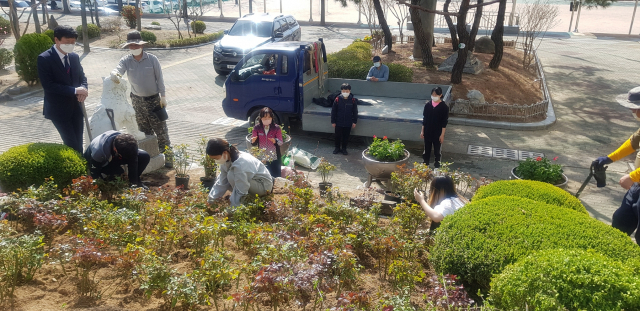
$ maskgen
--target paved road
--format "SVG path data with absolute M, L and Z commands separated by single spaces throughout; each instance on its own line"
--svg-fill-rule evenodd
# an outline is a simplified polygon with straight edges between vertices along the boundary
M 539 48 L 539 55 L 544 65 L 558 120 L 550 129 L 542 131 L 515 131 L 459 126 L 449 127 L 444 146 L 444 161 L 455 162 L 454 166 L 477 177 L 483 176 L 495 179 L 509 179 L 511 169 L 517 165 L 517 161 L 467 155 L 468 145 L 474 145 L 540 152 L 550 157 L 558 156 L 570 180 L 569 191 L 575 192 L 586 175 L 589 163 L 598 156 L 607 154 L 625 140 L 639 126 L 627 109 L 620 107 L 614 100 L 615 96 L 637 85 L 640 80 L 639 42 L 606 40 L 588 36 L 546 39 Z M 243 122 L 226 122 L 221 107 L 223 78 L 216 75 L 211 64 L 212 45 L 190 49 L 155 51 L 163 66 L 169 102 L 169 128 L 173 143 L 195 143 L 200 134 L 225 137 L 233 142 L 242 143 L 247 128 Z M 36 141 L 59 142 L 59 137 L 52 125 L 41 117 L 41 94 L 35 94 L 29 98 L 0 105 L 0 152 L 19 144 Z M 340 168 L 332 181 L 342 189 L 353 189 L 366 182 L 366 173 L 362 166 L 359 153 L 366 147 L 363 140 L 357 138 L 352 140 L 349 157 L 332 155 L 333 143 L 331 135 L 303 132 L 293 129 L 294 145 L 327 158 Z M 608 188 L 596 189 L 593 182 L 584 192 L 581 198 L 594 217 L 608 223 L 624 192 L 616 183 L 628 168 L 625 163 L 614 163 L 608 170 Z M 108 75 L 124 51 L 95 49 L 82 59 L 90 83 L 89 114 L 94 110 L 101 94 L 101 77 Z M 305 40 L 324 37 L 330 50 L 337 50 L 349 44 L 354 38 L 363 36 L 368 30 L 349 28 L 329 28 L 308 26 L 303 31 Z M 409 143 L 415 161 L 419 161 L 421 144 Z M 229 27 L 224 23 L 211 23 L 208 28 L 213 31 Z M 310 177 L 315 181 L 320 179 L 314 172 Z

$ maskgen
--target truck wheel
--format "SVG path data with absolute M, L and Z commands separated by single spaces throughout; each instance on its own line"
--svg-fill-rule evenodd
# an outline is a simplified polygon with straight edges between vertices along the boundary
M 219 75 L 224 75 L 224 76 L 228 75 L 229 72 L 222 71 L 214 68 L 216 73 Z
M 255 109 L 251 114 L 249 118 L 249 122 L 250 126 L 255 126 L 255 122 L 260 113 L 260 110 L 265 107 L 260 107 L 262 108 Z M 277 124 L 281 125 L 284 129 L 288 131 L 289 124 L 288 120 L 283 121 L 286 122 L 283 124 L 280 119 L 279 115 L 276 113 L 274 113 L 274 119 L 273 121 Z

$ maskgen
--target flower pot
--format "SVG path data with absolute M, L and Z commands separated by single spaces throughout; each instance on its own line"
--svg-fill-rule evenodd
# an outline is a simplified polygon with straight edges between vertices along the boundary
M 189 181 L 190 177 L 189 175 L 186 175 L 182 176 L 175 176 L 176 189 L 177 188 L 181 186 L 183 190 L 187 190 L 189 187 Z
M 553 185 L 555 186 L 566 190 L 568 183 L 568 179 L 566 175 L 564 174 L 562 174 L 563 180 L 563 182 Z M 511 172 L 512 177 L 516 179 L 522 179 L 515 174 L 515 169 L 517 168 L 513 168 Z
M 369 187 L 373 179 L 388 179 L 391 177 L 391 173 L 397 170 L 397 166 L 405 164 L 409 162 L 410 153 L 406 149 L 404 150 L 405 156 L 404 158 L 397 161 L 391 162 L 385 162 L 379 161 L 368 155 L 367 153 L 369 149 L 367 147 L 362 153 L 362 159 L 364 163 L 365 168 L 369 174 L 369 179 L 366 186 Z
M 291 144 L 291 135 L 288 135 L 287 138 L 279 148 L 280 148 L 280 153 L 283 158 L 286 155 Z M 250 150 L 253 146 L 251 143 L 252 134 L 251 133 L 246 136 L 246 142 L 247 150 Z
M 202 183 L 203 187 L 207 189 L 207 190 L 211 190 L 216 180 L 216 177 L 200 177 L 201 185 Z
M 385 191 L 385 193 L 384 200 L 387 201 L 397 202 L 401 202 L 401 197 L 391 191 Z
M 332 183 L 328 182 L 321 182 L 320 184 L 319 182 L 320 195 L 322 196 L 326 195 L 327 189 L 331 188 L 332 187 Z

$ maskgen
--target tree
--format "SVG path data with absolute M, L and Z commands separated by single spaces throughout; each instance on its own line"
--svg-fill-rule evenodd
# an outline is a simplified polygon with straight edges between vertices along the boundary
M 494 70 L 498 69 L 503 55 L 504 45 L 503 39 L 504 29 L 504 23 L 506 7 L 506 0 L 501 0 L 499 4 L 498 15 L 497 14 L 496 24 L 492 33 L 491 38 L 495 45 L 494 56 L 490 62 L 489 67 Z
M 406 21 L 409 16 L 408 7 L 400 4 L 394 0 L 384 0 L 389 10 L 397 20 L 397 23 L 399 27 L 399 30 L 401 43 L 403 43 L 403 31 L 404 25 Z
M 431 43 L 428 39 L 425 33 L 422 23 L 422 19 L 417 9 L 412 7 L 410 11 L 412 22 L 414 26 L 415 40 L 419 43 L 422 61 L 423 66 L 432 67 L 434 64 L 431 47 Z M 411 0 L 413 5 L 417 5 L 420 0 Z
M 142 14 L 141 0 L 136 0 L 136 11 L 135 9 L 136 15 L 136 27 L 138 31 L 141 31 L 141 12 Z M 186 14 L 186 9 L 185 11 L 185 16 Z
M 453 67 L 451 77 L 451 83 L 458 84 L 462 82 L 462 76 L 468 53 L 468 44 L 465 44 L 459 48 L 457 53 L 458 53 L 457 59 Z M 462 43 L 468 42 L 469 35 L 466 29 L 466 18 L 469 8 L 469 0 L 462 0 L 458 14 L 457 25 L 457 30 L 459 41 Z
M 81 1 L 81 10 L 82 30 L 82 34 L 84 50 L 84 53 L 89 53 L 90 51 L 89 40 L 88 31 L 87 20 L 86 9 L 86 5 L 85 1 Z
M 37 4 L 36 0 L 31 0 L 32 13 L 33 15 L 35 29 L 36 33 L 41 33 L 41 29 L 38 16 L 37 13 Z
M 469 51 L 473 51 L 475 46 L 475 39 L 478 31 L 482 16 L 482 6 L 478 6 L 475 13 L 474 20 L 471 31 L 468 43 L 469 47 L 468 46 Z M 483 3 L 483 0 L 477 0 L 477 4 L 480 5 Z
M 558 23 L 557 17 L 558 13 L 558 7 L 549 4 L 548 0 L 538 0 L 535 2 L 520 9 L 520 31 L 523 35 L 524 39 L 523 58 L 523 68 L 529 68 L 535 59 L 533 52 L 542 41 L 547 31 Z M 537 45 L 534 44 L 538 41 Z
M 451 40 L 452 48 L 453 51 L 457 51 L 459 42 L 458 41 L 456 29 L 453 23 L 452 19 L 450 15 L 444 15 L 447 25 L 450 31 Z M 449 11 L 449 6 L 451 2 L 451 0 L 446 0 L 443 7 L 443 12 L 448 13 Z
M 123 2 L 123 0 L 117 0 L 118 7 L 118 11 L 121 12 L 122 12 Z
M 321 23 L 320 23 L 323 27 L 325 24 L 325 1 L 327 0 L 320 0 L 321 4 Z
M 72 13 L 70 11 L 69 4 L 69 0 L 62 0 L 63 8 L 63 12 L 64 14 L 68 14 Z M 119 11 L 122 11 L 122 7 L 120 4 Z M 121 5 L 121 1 L 123 0 L 119 0 Z
M 374 7 L 375 7 L 379 22 L 385 36 L 385 44 L 388 48 L 388 52 L 392 52 L 392 42 L 393 44 L 392 36 L 391 32 L 385 18 L 384 13 L 384 12 L 381 5 L 380 0 L 373 0 Z

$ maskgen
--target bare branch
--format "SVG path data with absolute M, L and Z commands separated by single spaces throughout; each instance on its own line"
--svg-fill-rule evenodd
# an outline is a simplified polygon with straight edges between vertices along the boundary
M 488 2 L 484 3 L 471 5 L 469 7 L 470 9 L 473 8 L 485 6 L 500 2 L 500 0 L 496 0 Z
M 414 5 L 406 2 L 406 0 L 397 0 L 399 4 L 402 4 L 414 9 L 420 10 L 425 12 L 442 15 L 458 16 L 458 13 L 448 13 L 435 10 L 430 10 L 418 5 Z

